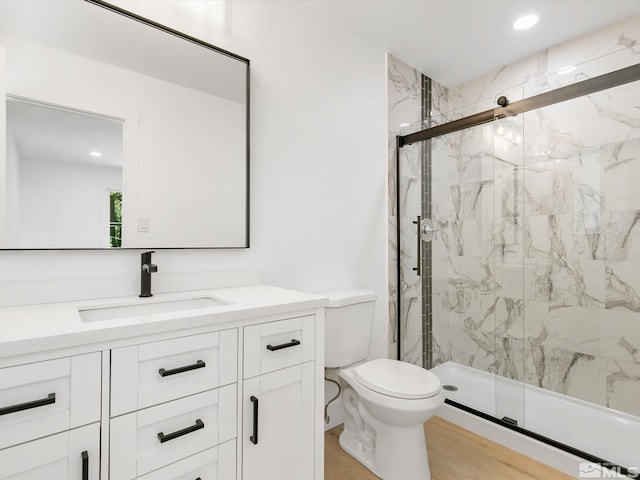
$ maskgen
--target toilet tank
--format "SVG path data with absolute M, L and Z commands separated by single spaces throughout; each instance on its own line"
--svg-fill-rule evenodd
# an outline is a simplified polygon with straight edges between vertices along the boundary
M 329 298 L 329 303 L 325 310 L 325 366 L 331 368 L 343 367 L 366 359 L 369 353 L 371 333 L 373 321 L 376 296 L 374 291 L 358 289 L 325 292 L 321 294 Z

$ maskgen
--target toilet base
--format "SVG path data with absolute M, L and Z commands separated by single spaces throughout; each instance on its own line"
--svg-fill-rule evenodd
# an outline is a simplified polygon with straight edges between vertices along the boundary
M 428 461 L 424 432 L 422 424 L 412 427 L 397 427 L 378 422 L 374 425 L 366 421 L 364 431 L 354 432 L 345 429 L 339 437 L 339 443 L 342 449 L 375 474 L 384 480 L 430 480 L 431 476 Z
M 444 402 L 444 396 L 436 376 L 438 391 L 434 396 L 415 399 L 400 398 L 382 394 L 361 385 L 355 377 L 353 368 L 341 369 L 339 374 L 343 382 L 342 398 L 345 414 L 344 430 L 339 439 L 340 446 L 354 458 L 384 480 L 431 480 L 431 474 L 429 469 L 423 423 L 432 417 Z

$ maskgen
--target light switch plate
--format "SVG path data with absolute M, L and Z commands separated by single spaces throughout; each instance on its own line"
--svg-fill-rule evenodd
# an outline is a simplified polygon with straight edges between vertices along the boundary
M 138 219 L 138 232 L 149 232 L 150 230 L 150 217 L 146 216 L 140 216 Z

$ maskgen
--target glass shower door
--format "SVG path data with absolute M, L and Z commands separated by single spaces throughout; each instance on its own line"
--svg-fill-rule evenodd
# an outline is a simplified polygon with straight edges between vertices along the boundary
M 523 115 L 526 136 L 523 180 L 525 223 L 531 241 L 525 244 L 525 278 L 527 307 L 525 311 L 526 351 L 526 429 L 625 467 L 640 467 L 640 456 L 637 440 L 640 411 L 640 238 L 637 225 L 640 219 L 640 82 L 637 81 L 528 112 Z M 555 415 L 548 415 L 552 399 L 561 399 L 553 408 Z
M 511 119 L 480 125 L 402 148 L 400 159 L 400 251 L 402 260 L 400 266 L 400 359 L 431 369 L 439 376 L 448 400 L 505 420 L 523 423 L 523 371 L 524 365 L 522 257 L 524 237 L 522 229 L 522 123 Z M 494 107 L 488 104 L 474 106 L 474 112 L 460 111 L 432 118 L 431 126 Z M 425 219 L 431 219 L 432 241 L 419 240 L 419 222 L 425 227 Z M 414 125 L 405 134 L 420 130 L 420 125 Z

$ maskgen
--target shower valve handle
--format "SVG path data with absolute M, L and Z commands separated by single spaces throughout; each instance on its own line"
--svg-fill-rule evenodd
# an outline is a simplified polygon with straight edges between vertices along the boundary
M 432 220 L 428 218 L 425 218 L 421 220 L 419 228 L 421 240 L 425 242 L 430 242 L 435 239 L 437 239 L 437 232 L 439 232 L 439 228 L 436 227 Z

